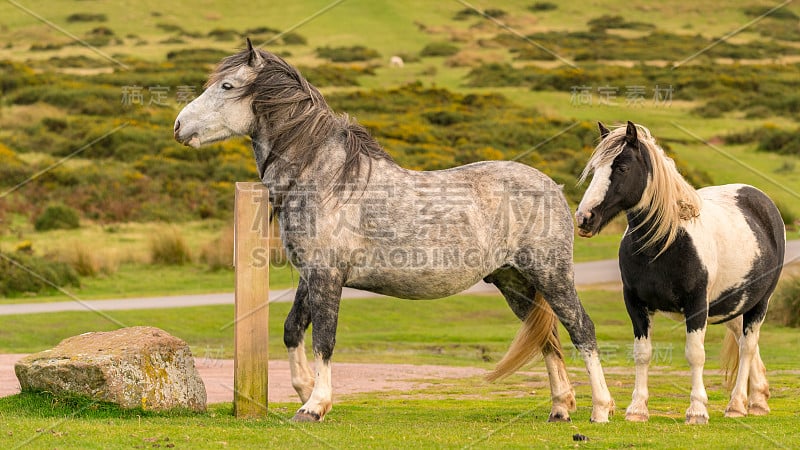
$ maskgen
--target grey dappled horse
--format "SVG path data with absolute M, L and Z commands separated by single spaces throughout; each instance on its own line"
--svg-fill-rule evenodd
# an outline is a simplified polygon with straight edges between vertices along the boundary
M 585 360 L 592 387 L 592 421 L 606 422 L 613 407 L 598 358 L 594 327 L 580 303 L 574 287 L 572 258 L 573 226 L 570 211 L 559 186 L 537 170 L 514 162 L 481 162 L 446 170 L 425 172 L 411 171 L 398 166 L 360 124 L 331 111 L 320 93 L 296 69 L 274 54 L 253 48 L 248 40 L 248 49 L 224 59 L 209 78 L 204 93 L 179 112 L 173 131 L 177 141 L 194 147 L 240 135 L 251 136 L 259 177 L 267 187 L 287 253 L 301 275 L 293 307 L 286 320 L 284 339 L 289 355 L 292 383 L 304 404 L 294 416 L 297 421 L 321 421 L 332 405 L 330 360 L 333 353 L 342 286 L 351 287 L 407 299 L 433 299 L 455 294 L 484 279 L 497 285 L 515 314 L 525 323 L 490 379 L 509 375 L 537 354 L 543 354 L 550 380 L 552 402 L 550 420 L 569 420 L 569 411 L 575 408 L 574 392 L 569 382 L 557 334 L 556 315 Z M 311 323 L 316 372 L 310 369 L 304 350 L 304 333 Z
M 621 243 L 619 254 L 624 300 L 633 325 L 634 336 L 635 384 L 632 401 L 626 412 L 626 420 L 645 421 L 649 418 L 647 373 L 652 351 L 650 335 L 654 311 L 679 314 L 685 318 L 685 351 L 691 372 L 690 405 L 686 412 L 686 423 L 708 423 L 707 396 L 703 382 L 704 340 L 707 323 L 726 323 L 728 330 L 722 356 L 736 372 L 736 381 L 725 413 L 726 417 L 767 414 L 769 393 L 765 367 L 759 354 L 758 344 L 760 327 L 765 317 L 770 297 L 780 277 L 785 251 L 785 229 L 778 208 L 764 193 L 751 186 L 740 184 L 712 186 L 696 190 L 685 181 L 645 127 L 629 123 L 610 132 L 600 123 L 601 141 L 586 167 L 582 179 L 594 172 L 593 178 L 575 214 L 581 236 L 591 237 L 623 210 L 629 224 Z

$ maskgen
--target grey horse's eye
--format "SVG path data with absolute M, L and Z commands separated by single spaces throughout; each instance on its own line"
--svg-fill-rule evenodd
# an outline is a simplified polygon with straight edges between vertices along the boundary
M 228 90 L 233 89 L 233 85 L 227 82 L 226 82 L 222 84 L 221 87 L 224 90 Z

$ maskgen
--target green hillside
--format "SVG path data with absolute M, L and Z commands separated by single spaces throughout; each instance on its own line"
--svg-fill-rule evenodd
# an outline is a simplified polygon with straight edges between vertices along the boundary
M 204 221 L 211 230 L 203 239 L 189 238 L 194 263 L 222 230 L 231 215 L 233 182 L 256 179 L 251 152 L 244 138 L 194 151 L 172 141 L 171 127 L 179 109 L 200 92 L 213 63 L 242 47 L 245 36 L 297 65 L 313 84 L 319 86 L 334 109 L 353 115 L 371 131 L 401 165 L 417 169 L 439 169 L 484 159 L 516 159 L 539 168 L 563 185 L 573 205 L 583 193 L 575 182 L 596 141 L 595 123 L 619 124 L 631 120 L 648 126 L 695 186 L 743 181 L 758 186 L 776 199 L 790 224 L 800 217 L 797 131 L 800 124 L 800 7 L 792 4 L 774 10 L 769 2 L 596 1 L 590 7 L 560 2 L 506 1 L 491 3 L 351 0 L 287 2 L 207 3 L 142 1 L 128 7 L 111 2 L 0 3 L 0 219 L 4 225 L 0 251 L 14 251 L 30 240 L 34 255 L 52 256 L 51 240 L 34 230 L 34 223 L 53 205 L 76 211 L 82 224 L 113 230 L 116 224 L 170 222 L 181 228 Z M 146 240 L 120 258 L 121 265 L 147 263 Z M 389 59 L 396 54 L 405 60 L 404 68 L 391 67 Z M 603 255 L 581 248 L 577 253 L 611 257 L 612 245 Z M 80 241 L 80 235 L 67 233 L 66 241 Z

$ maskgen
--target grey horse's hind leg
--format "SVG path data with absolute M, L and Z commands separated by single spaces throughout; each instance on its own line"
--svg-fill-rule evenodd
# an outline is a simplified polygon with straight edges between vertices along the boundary
M 294 302 L 284 324 L 284 343 L 287 348 L 292 385 L 304 404 L 311 395 L 314 385 L 314 374 L 308 364 L 304 343 L 304 335 L 311 322 L 311 311 L 308 299 L 308 283 L 301 278 L 296 292 Z
M 344 279 L 344 275 L 336 269 L 309 269 L 304 272 L 307 283 L 307 301 L 311 308 L 311 313 L 313 348 L 315 359 L 315 381 L 311 395 L 303 405 L 296 413 L 292 420 L 303 422 L 320 422 L 332 407 L 331 358 L 334 350 L 339 307 Z
M 549 343 L 542 348 L 542 352 L 546 366 L 550 385 L 552 405 L 548 421 L 570 421 L 569 412 L 576 410 L 576 405 L 574 391 L 569 380 L 562 354 Z M 495 284 L 504 296 L 510 307 L 517 317 L 524 321 L 534 304 L 535 290 L 530 283 L 515 269 L 511 267 L 504 267 L 496 271 L 484 280 Z M 553 332 L 558 339 L 558 330 L 554 328 Z
M 526 254 L 517 261 L 519 271 L 525 279 L 531 282 L 548 303 L 569 334 L 573 344 L 583 357 L 591 384 L 593 408 L 590 420 L 594 422 L 607 422 L 614 409 L 614 402 L 606 384 L 598 352 L 594 325 L 582 305 L 575 289 L 571 245 L 568 250 L 551 252 L 547 258 L 531 258 Z

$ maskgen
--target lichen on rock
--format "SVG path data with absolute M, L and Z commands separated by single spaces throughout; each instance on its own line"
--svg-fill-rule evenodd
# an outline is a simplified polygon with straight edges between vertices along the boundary
M 68 338 L 52 349 L 27 356 L 15 364 L 15 371 L 23 391 L 46 391 L 56 395 L 79 395 L 102 401 L 115 403 L 124 408 L 141 408 L 147 410 L 162 411 L 177 408 L 204 411 L 206 407 L 206 394 L 205 387 L 194 364 L 194 359 L 186 342 L 158 328 L 141 326 L 125 328 L 108 332 L 91 332 Z

